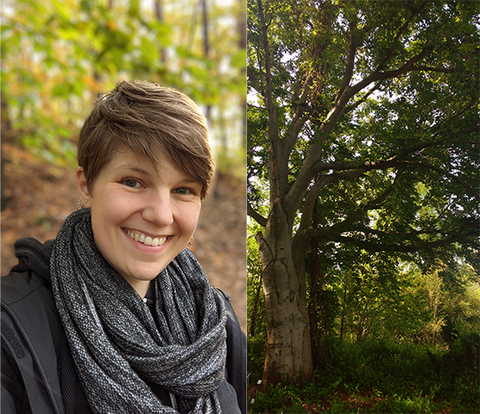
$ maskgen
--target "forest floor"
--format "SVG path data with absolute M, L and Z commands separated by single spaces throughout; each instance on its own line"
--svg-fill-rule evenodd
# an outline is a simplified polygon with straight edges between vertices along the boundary
M 16 262 L 13 245 L 18 238 L 24 236 L 31 236 L 43 241 L 55 238 L 62 222 L 70 213 L 78 208 L 78 195 L 76 185 L 76 168 L 70 169 L 53 165 L 12 144 L 3 143 L 2 147 L 3 171 L 2 183 L 7 201 L 6 207 L 1 214 L 1 274 L 5 275 Z M 246 192 L 245 183 L 231 176 L 222 176 L 215 179 L 213 187 L 203 204 L 200 218 L 191 249 L 204 268 L 212 284 L 229 295 L 243 330 L 246 330 Z

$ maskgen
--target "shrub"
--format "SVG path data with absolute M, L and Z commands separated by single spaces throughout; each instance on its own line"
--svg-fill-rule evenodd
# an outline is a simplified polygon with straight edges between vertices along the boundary
M 281 412 L 302 414 L 306 412 L 301 404 L 301 400 L 298 395 L 298 389 L 290 385 L 278 385 L 275 387 L 271 386 L 266 392 L 259 391 L 256 396 L 254 403 L 250 406 L 250 413 L 262 413 L 266 410 L 273 412 Z
M 248 347 L 248 351 L 247 364 L 249 376 L 249 382 L 252 384 L 256 384 L 262 377 L 265 358 L 265 338 L 262 336 L 257 336 L 253 337 L 248 337 L 247 341 Z

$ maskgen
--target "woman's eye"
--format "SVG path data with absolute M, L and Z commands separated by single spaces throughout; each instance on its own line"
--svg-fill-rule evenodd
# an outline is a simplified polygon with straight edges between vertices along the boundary
M 141 185 L 140 184 L 137 180 L 133 179 L 125 179 L 122 183 L 128 187 L 132 188 L 136 188 Z
M 179 188 L 174 190 L 175 193 L 185 195 L 190 194 L 194 194 L 194 193 L 191 189 L 187 188 Z

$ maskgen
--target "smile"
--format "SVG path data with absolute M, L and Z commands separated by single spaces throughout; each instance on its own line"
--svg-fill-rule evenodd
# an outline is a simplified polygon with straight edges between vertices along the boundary
M 126 229 L 127 230 L 125 230 L 129 237 L 133 239 L 138 242 L 142 243 L 148 246 L 152 246 L 154 247 L 162 245 L 166 242 L 167 238 L 165 237 L 157 237 L 153 238 L 149 236 L 145 236 L 144 234 L 138 234 Z

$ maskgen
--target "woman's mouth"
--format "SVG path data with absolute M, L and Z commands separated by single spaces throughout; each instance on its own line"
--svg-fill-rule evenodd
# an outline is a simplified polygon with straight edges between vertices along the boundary
M 166 241 L 168 237 L 158 237 L 152 238 L 151 236 L 147 236 L 141 233 L 139 233 L 133 232 L 127 229 L 125 229 L 126 232 L 130 238 L 145 245 L 154 247 L 163 245 Z

